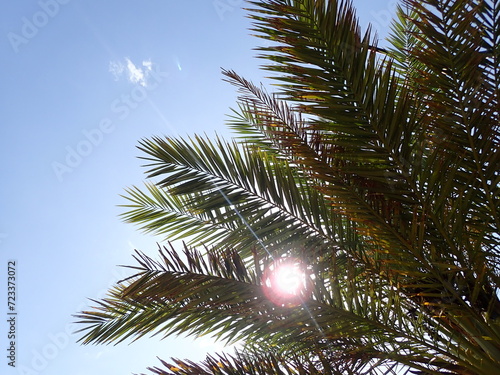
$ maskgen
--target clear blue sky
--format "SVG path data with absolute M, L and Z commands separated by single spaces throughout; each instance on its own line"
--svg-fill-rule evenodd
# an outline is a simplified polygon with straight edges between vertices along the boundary
M 232 69 L 258 83 L 263 76 L 253 50 L 262 41 L 250 35 L 242 0 L 86 0 L 3 1 L 0 14 L 0 93 L 1 97 L 0 126 L 1 179 L 0 194 L 0 373 L 5 374 L 99 375 L 144 373 L 147 366 L 159 365 L 156 356 L 201 359 L 205 352 L 220 349 L 208 339 L 194 340 L 173 337 L 165 340 L 144 339 L 129 345 L 83 347 L 77 344 L 71 315 L 85 308 L 88 298 L 102 297 L 107 287 L 128 274 L 117 264 L 131 264 L 133 247 L 155 255 L 157 240 L 118 220 L 120 196 L 125 187 L 141 183 L 143 176 L 136 146 L 139 139 L 156 135 L 220 134 L 229 137 L 225 124 L 226 116 L 235 104 L 236 90 L 221 80 L 220 67 Z M 17 269 L 16 368 L 8 367 L 7 260 L 15 260 Z M 391 0 L 356 0 L 363 27 L 371 21 L 384 37 L 395 3 Z

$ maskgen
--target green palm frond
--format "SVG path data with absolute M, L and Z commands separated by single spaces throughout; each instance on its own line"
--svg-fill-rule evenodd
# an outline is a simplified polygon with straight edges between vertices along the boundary
M 338 249 L 340 237 L 337 230 L 347 230 L 349 223 L 330 210 L 328 201 L 308 182 L 299 176 L 296 170 L 280 159 L 263 151 L 245 149 L 234 143 L 227 143 L 219 140 L 215 143 L 200 137 L 190 142 L 179 139 L 167 139 L 155 138 L 143 141 L 140 147 L 148 156 L 148 176 L 152 178 L 161 177 L 156 184 L 147 186 L 148 191 L 144 192 L 137 188 L 129 189 L 126 198 L 130 201 L 125 207 L 131 209 L 121 216 L 127 221 L 140 224 L 144 230 L 159 234 L 168 234 L 170 239 L 190 237 L 191 244 L 215 244 L 224 243 L 225 247 L 234 246 L 249 256 L 251 248 L 292 249 L 298 247 Z
M 477 27 L 481 29 L 482 45 L 480 52 L 484 52 L 484 59 L 482 63 L 485 66 L 486 80 L 488 82 L 491 96 L 496 98 L 496 102 L 492 103 L 492 113 L 500 123 L 499 117 L 500 111 L 498 100 L 500 88 L 500 5 L 500 1 L 496 0 L 484 1 L 482 5 L 484 7 L 478 15 L 478 22 Z
M 459 279 L 452 281 L 471 291 L 469 298 L 479 309 L 497 315 L 498 301 L 495 293 L 488 285 L 498 285 L 498 268 L 494 259 L 498 256 L 500 191 L 498 166 L 500 162 L 498 95 L 498 71 L 492 67 L 492 62 L 496 57 L 484 50 L 498 43 L 498 1 L 446 1 L 442 2 L 420 1 L 406 1 L 417 15 L 409 20 L 413 23 L 414 35 L 422 46 L 412 51 L 413 58 L 425 67 L 416 81 L 422 92 L 422 107 L 421 126 L 427 134 L 425 138 L 421 164 L 418 165 L 418 188 L 422 192 L 430 221 L 427 225 L 432 248 L 446 254 L 438 262 L 457 268 Z
M 483 7 L 477 2 L 441 2 L 443 9 L 430 10 L 435 2 L 408 2 L 412 18 L 404 18 L 411 23 L 412 36 L 422 48 L 410 49 L 408 59 L 425 66 L 423 78 L 418 78 L 419 84 L 426 87 L 426 95 L 410 93 L 405 89 L 413 85 L 400 87 L 396 72 L 391 72 L 391 64 L 379 62 L 369 44 L 369 35 L 361 36 L 350 5 L 333 1 L 305 1 L 271 1 L 255 12 L 256 30 L 275 44 L 262 49 L 273 63 L 265 68 L 283 74 L 276 78 L 285 82 L 282 86 L 287 99 L 305 104 L 299 108 L 309 116 L 317 116 L 305 125 L 310 132 L 317 131 L 324 150 L 336 150 L 325 167 L 311 168 L 316 178 L 328 183 L 322 190 L 334 203 L 334 208 L 351 219 L 359 222 L 364 235 L 389 254 L 388 262 L 394 262 L 390 254 L 396 254 L 403 269 L 391 268 L 401 274 L 411 269 L 422 270 L 456 298 L 463 292 L 456 292 L 457 284 L 475 291 L 471 297 L 481 312 L 497 310 L 498 299 L 493 289 L 486 291 L 488 280 L 497 280 L 493 261 L 498 243 L 497 214 L 499 203 L 498 167 L 498 113 L 491 113 L 496 97 L 480 99 L 494 91 L 478 89 L 477 83 L 485 70 L 480 63 L 484 60 L 478 31 L 474 30 L 480 11 L 489 12 L 495 7 Z M 457 81 L 444 76 L 450 72 L 441 66 L 445 61 L 454 65 Z M 443 111 L 463 111 L 460 115 L 445 116 L 433 108 Z M 439 51 L 448 45 L 447 60 L 439 58 Z M 302 157 L 313 159 L 297 148 L 294 161 Z M 281 132 L 282 144 L 287 144 L 290 133 Z M 481 288 L 475 287 L 475 275 L 481 275 Z M 472 86 L 478 97 L 465 95 Z M 253 89 L 239 79 L 239 87 Z M 469 309 L 469 302 L 463 301 L 461 308 Z M 270 123 L 268 134 L 275 134 Z M 467 119 L 468 124 L 461 124 L 460 118 Z M 474 106 L 470 99 L 482 102 Z M 443 278 L 443 269 L 451 271 Z M 459 280 L 450 280 L 458 272 Z M 438 132 L 443 139 L 435 139 Z
M 265 0 L 250 2 L 255 32 L 270 44 L 259 49 L 280 91 L 273 95 L 230 70 L 223 70 L 224 78 L 239 90 L 239 103 L 229 122 L 238 135 L 237 141 L 153 137 L 140 143 L 149 180 L 144 189 L 134 187 L 126 191 L 123 220 L 139 225 L 144 231 L 186 241 L 204 252 L 185 246 L 181 255 L 172 248 L 161 248 L 159 262 L 138 251 L 136 274 L 116 285 L 93 310 L 79 314 L 84 343 L 115 343 L 148 335 L 209 335 L 228 342 L 243 341 L 243 354 L 214 356 L 199 364 L 186 361 L 162 362 L 166 369 L 150 368 L 156 374 L 316 374 L 361 374 L 390 373 L 489 375 L 497 372 L 500 361 L 500 235 L 500 161 L 499 106 L 500 0 L 407 0 L 399 7 L 386 54 L 380 55 L 369 30 L 362 36 L 350 1 L 329 0 Z M 294 256 L 305 262 L 314 288 L 298 303 L 288 305 L 271 302 L 262 278 L 273 260 Z
M 266 53 L 260 56 L 274 62 L 263 67 L 282 74 L 274 78 L 285 83 L 279 85 L 287 99 L 298 101 L 301 109 L 309 115 L 317 115 L 308 128 L 322 130 L 321 142 L 330 142 L 346 148 L 346 152 L 335 155 L 336 159 L 344 157 L 347 161 L 366 161 L 372 168 L 391 169 L 391 155 L 397 161 L 399 156 L 394 154 L 402 147 L 411 147 L 411 138 L 404 139 L 402 129 L 407 128 L 408 136 L 412 135 L 411 102 L 407 92 L 399 87 L 390 69 L 377 56 L 370 44 L 370 34 L 361 35 L 352 7 L 349 2 L 321 1 L 268 2 L 260 9 L 254 10 L 255 29 L 260 36 L 273 41 L 273 46 L 259 49 Z M 391 122 L 392 117 L 398 119 L 397 125 Z M 402 111 L 406 117 L 402 117 L 397 111 Z M 394 102 L 398 97 L 398 108 Z
M 266 298 L 256 272 L 245 266 L 237 253 L 206 250 L 205 256 L 193 249 L 185 247 L 182 257 L 173 249 L 164 247 L 160 252 L 160 261 L 156 261 L 140 252 L 135 257 L 139 265 L 130 267 L 140 271 L 113 288 L 108 297 L 99 302 L 94 311 L 83 312 L 75 316 L 87 326 L 81 331 L 86 333 L 81 340 L 84 344 L 95 343 L 118 343 L 130 338 L 137 339 L 149 334 L 167 336 L 180 333 L 197 336 L 211 335 L 230 343 L 248 339 L 257 346 L 276 348 L 276 353 L 309 353 L 311 349 L 323 355 L 337 356 L 337 361 L 348 359 L 367 367 L 374 358 L 384 362 L 404 363 L 421 369 L 435 356 L 450 356 L 450 348 L 454 346 L 458 353 L 463 350 L 460 345 L 438 338 L 429 338 L 425 329 L 419 333 L 415 322 L 419 315 L 414 308 L 408 316 L 393 314 L 394 309 L 406 307 L 399 305 L 394 289 L 383 285 L 383 280 L 370 278 L 368 274 L 360 274 L 347 280 L 338 280 L 343 294 L 337 295 L 328 281 L 316 284 L 311 298 L 292 308 L 275 305 Z M 443 327 L 429 322 L 440 334 L 451 334 Z M 342 298 L 337 303 L 341 308 L 335 307 L 334 298 Z M 351 273 L 359 272 L 351 268 L 344 271 Z M 412 334 L 408 334 L 408 327 L 414 327 Z M 372 290 L 369 295 L 363 294 L 367 290 Z M 456 362 L 460 358 L 451 356 Z
M 297 370 L 306 371 L 311 374 L 320 374 L 314 368 L 303 363 L 299 362 L 293 367 L 289 360 L 282 357 L 270 355 L 257 357 L 250 357 L 245 356 L 241 353 L 237 353 L 233 356 L 227 355 L 209 356 L 200 364 L 185 360 L 173 359 L 171 363 L 160 360 L 164 368 L 155 367 L 149 369 L 153 374 L 160 375 L 168 375 L 172 374 L 183 375 L 237 375 L 241 374 L 250 375 L 269 375 L 273 374 L 280 375 L 288 375 L 297 374 Z
M 375 231 L 375 235 L 380 235 L 394 246 L 398 241 L 403 247 L 411 247 L 400 233 L 387 226 L 387 221 L 399 221 L 398 217 L 404 214 L 405 205 L 412 201 L 411 194 L 401 182 L 396 182 L 397 174 L 386 170 L 381 176 L 377 171 L 364 166 L 351 155 L 345 155 L 345 149 L 331 142 L 330 133 L 317 130 L 310 122 L 301 120 L 299 116 L 289 116 L 290 109 L 287 105 L 272 97 L 232 71 L 224 71 L 229 81 L 238 87 L 242 95 L 240 98 L 243 103 L 239 116 L 233 116 L 231 126 L 246 135 L 256 135 L 257 143 L 252 143 L 254 139 L 245 140 L 245 145 L 250 148 L 257 147 L 277 153 L 278 157 L 289 161 L 302 176 L 312 180 L 311 184 L 333 201 L 332 205 L 338 208 L 340 215 L 345 216 L 363 226 L 369 225 L 371 229 L 383 227 L 382 231 Z M 268 143 L 262 146 L 261 138 L 266 138 Z M 383 192 L 389 200 L 379 199 Z
M 260 354 L 253 354 L 237 352 L 233 355 L 227 354 L 207 357 L 201 364 L 185 360 L 173 359 L 169 362 L 160 359 L 163 368 L 157 367 L 148 368 L 154 375 L 296 375 L 300 374 L 317 375 L 390 375 L 396 374 L 405 375 L 410 372 L 391 366 L 385 366 L 385 368 L 379 368 L 353 362 L 346 363 L 341 360 L 336 361 L 332 358 L 321 354 L 309 357 L 300 357 L 296 355 L 291 357 L 285 357 L 271 352 Z
M 135 186 L 126 190 L 127 195 L 124 197 L 130 202 L 122 206 L 131 210 L 121 215 L 125 221 L 139 224 L 141 229 L 147 233 L 151 232 L 160 235 L 166 235 L 170 238 L 177 239 L 192 236 L 196 240 L 200 233 L 203 233 L 203 239 L 208 243 L 215 241 L 226 234 L 229 230 L 233 229 L 229 225 L 225 225 L 214 223 L 199 217 L 195 214 L 186 209 L 186 200 L 181 197 L 168 194 L 166 191 L 151 183 L 146 183 L 144 191 Z
M 399 86 L 397 75 L 375 55 L 369 35 L 361 36 L 350 4 L 332 1 L 302 1 L 298 2 L 270 2 L 255 12 L 256 28 L 260 35 L 273 41 L 273 46 L 261 49 L 264 57 L 274 62 L 264 68 L 284 74 L 277 77 L 286 99 L 299 102 L 300 111 L 310 117 L 306 130 L 321 148 L 317 153 L 296 149 L 291 160 L 303 160 L 313 176 L 323 181 L 322 190 L 346 216 L 364 226 L 370 227 L 370 235 L 381 241 L 411 251 L 407 230 L 399 216 L 411 216 L 412 205 L 417 202 L 416 187 L 411 177 L 411 164 L 420 157 L 419 145 L 422 135 L 417 126 L 419 108 L 407 88 Z M 288 131 L 281 131 L 282 147 L 287 147 L 294 139 Z M 392 212 L 398 225 L 387 225 L 387 212 Z M 235 77 L 235 83 L 251 92 L 256 91 Z M 251 104 L 257 108 L 259 114 L 263 106 L 254 99 Z M 275 133 L 270 122 L 268 134 Z
M 418 16 L 418 12 L 412 11 L 410 6 L 397 5 L 396 17 L 393 21 L 391 27 L 391 34 L 388 39 L 391 46 L 388 49 L 388 53 L 391 58 L 392 67 L 401 78 L 401 85 L 410 85 L 413 95 L 419 95 L 419 88 L 416 82 L 416 78 L 420 75 L 422 70 L 425 69 L 425 65 L 419 62 L 414 56 L 414 51 L 423 47 L 423 42 L 417 38 L 417 30 L 415 22 Z
M 498 232 L 499 217 L 498 213 L 499 203 L 498 170 L 490 165 L 499 165 L 500 159 L 499 145 L 498 80 L 494 76 L 498 74 L 491 71 L 491 57 L 484 53 L 483 45 L 489 43 L 486 37 L 496 34 L 498 26 L 489 27 L 481 21 L 498 13 L 498 1 L 471 1 L 463 2 L 447 1 L 442 3 L 409 1 L 421 21 L 413 21 L 417 29 L 416 34 L 425 47 L 414 51 L 414 58 L 427 67 L 418 80 L 426 95 L 425 104 L 424 127 L 430 135 L 434 135 L 425 152 L 421 177 L 421 189 L 433 199 L 437 210 L 445 212 L 444 206 L 461 199 L 460 206 L 455 206 L 453 212 L 471 212 L 471 216 L 485 224 L 482 229 L 485 233 Z M 457 216 L 439 218 L 453 223 Z M 436 178 L 435 170 L 440 171 L 440 177 Z M 458 226 L 468 225 L 463 223 Z
M 454 196 L 450 186 L 464 185 L 473 187 L 466 192 L 475 196 L 467 196 L 462 210 L 449 210 L 453 212 L 471 211 L 471 199 L 479 206 L 488 206 L 474 215 L 481 215 L 475 223 L 485 220 L 489 223 L 497 221 L 498 194 L 497 187 L 498 173 L 491 165 L 498 165 L 498 114 L 491 110 L 497 106 L 495 97 L 481 99 L 477 83 L 485 68 L 480 65 L 468 64 L 466 72 L 459 69 L 472 57 L 477 56 L 479 62 L 485 60 L 473 25 L 478 25 L 476 10 L 467 12 L 468 2 L 460 2 L 462 11 L 451 2 L 439 25 L 433 25 L 433 13 L 421 4 L 411 4 L 411 12 L 419 16 L 411 19 L 414 38 L 427 48 L 414 48 L 416 56 L 407 57 L 427 66 L 420 84 L 428 89 L 428 96 L 417 96 L 420 102 L 397 84 L 388 64 L 379 64 L 366 41 L 369 36 L 361 37 L 349 6 L 332 1 L 302 1 L 298 2 L 268 2 L 263 10 L 256 10 L 257 32 L 279 45 L 265 48 L 265 57 L 273 61 L 267 68 L 282 73 L 277 79 L 287 81 L 282 86 L 289 99 L 307 103 L 301 107 L 305 113 L 318 116 L 318 121 L 308 123 L 309 129 L 322 130 L 320 143 L 337 145 L 335 160 L 347 159 L 349 163 L 343 167 L 344 176 L 357 177 L 356 187 L 367 185 L 363 192 L 389 196 L 395 187 L 403 187 L 406 194 L 401 196 L 423 205 L 431 204 L 441 212 L 447 197 Z M 477 119 L 482 121 L 480 128 L 469 126 L 468 132 L 454 131 L 448 115 L 440 126 L 430 125 L 444 116 L 426 112 L 430 102 L 449 112 L 459 108 L 477 114 Z M 468 89 L 457 80 L 457 90 L 449 91 L 450 78 L 438 53 L 449 41 L 458 51 L 446 51 L 460 77 L 471 77 L 467 83 Z M 355 194 L 343 197 L 338 180 L 333 180 L 330 173 L 324 173 L 319 177 L 333 184 L 331 195 L 341 205 L 356 201 Z M 453 26 L 457 36 L 438 39 L 432 34 L 448 28 L 447 23 Z M 475 169 L 481 176 L 473 181 L 453 164 Z M 464 26 L 469 27 L 464 34 L 471 33 L 470 42 L 463 47 L 458 36 Z M 456 103 L 464 94 L 466 99 L 482 102 L 481 109 L 471 103 Z M 459 143 L 453 148 L 446 135 L 450 130 Z M 498 229 L 495 225 L 483 226 L 485 232 L 490 233 Z M 444 217 L 435 217 L 429 225 L 436 226 Z M 364 217 L 357 220 L 369 221 L 372 226 L 378 222 Z M 355 205 L 352 206 L 352 217 L 356 217 Z M 436 137 L 441 137 L 440 144 L 436 146 Z M 470 97 L 472 87 L 477 95 Z M 463 62 L 452 56 L 459 54 Z M 436 45 L 433 53 L 431 48 L 434 40 Z M 435 178 L 443 173 L 447 178 Z M 484 195 L 479 185 L 485 186 Z

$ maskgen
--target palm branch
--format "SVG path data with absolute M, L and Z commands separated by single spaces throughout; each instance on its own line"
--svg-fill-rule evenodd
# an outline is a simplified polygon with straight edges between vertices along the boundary
M 285 99 L 298 102 L 302 111 L 317 118 L 309 123 L 310 132 L 321 131 L 322 158 L 330 161 L 322 172 L 311 167 L 313 176 L 331 183 L 321 189 L 348 218 L 366 226 L 366 233 L 388 257 L 390 272 L 399 274 L 399 279 L 409 287 L 408 295 L 423 295 L 422 303 L 444 305 L 443 300 L 453 300 L 445 309 L 457 309 L 449 314 L 459 320 L 468 314 L 478 324 L 470 338 L 482 336 L 497 342 L 494 318 L 498 315 L 496 254 L 498 247 L 497 213 L 499 204 L 498 165 L 498 98 L 497 71 L 490 66 L 497 55 L 484 54 L 483 45 L 498 38 L 498 2 L 406 2 L 417 17 L 411 19 L 414 37 L 426 48 L 403 51 L 425 67 L 415 79 L 418 86 L 427 88 L 419 93 L 406 91 L 411 85 L 400 85 L 398 72 L 391 71 L 391 62 L 377 60 L 369 46 L 369 32 L 361 39 L 349 5 L 332 1 L 299 1 L 295 2 L 269 2 L 264 10 L 258 10 L 256 31 L 277 44 L 265 48 L 263 57 L 273 62 L 266 69 L 280 72 L 281 92 Z M 309 157 L 299 149 L 293 149 L 293 160 Z M 475 28 L 487 17 L 490 27 Z M 464 323 L 464 332 L 469 330 L 469 322 L 453 322 L 459 326 Z M 288 133 L 281 132 L 283 145 L 288 140 Z M 437 131 L 443 141 L 436 142 Z M 438 58 L 446 51 L 446 59 Z M 449 79 L 452 71 L 456 79 Z
M 157 137 L 142 141 L 139 148 L 146 154 L 148 183 L 145 190 L 134 187 L 127 190 L 124 220 L 138 224 L 144 231 L 190 242 L 181 257 L 173 249 L 161 248 L 159 261 L 137 252 L 138 273 L 115 287 L 95 309 L 78 315 L 85 325 L 83 343 L 110 343 L 151 334 L 209 334 L 229 342 L 241 340 L 247 343 L 243 355 L 210 357 L 202 364 L 180 361 L 166 365 L 166 373 L 276 373 L 287 373 L 289 363 L 291 373 L 375 373 L 395 373 L 398 363 L 418 374 L 493 374 L 500 363 L 500 303 L 498 295 L 499 207 L 499 79 L 500 1 L 407 1 L 400 7 L 387 52 L 381 55 L 369 30 L 362 35 L 350 2 L 320 0 L 267 0 L 252 2 L 251 16 L 255 23 L 254 31 L 271 43 L 259 49 L 268 69 L 277 80 L 278 93 L 272 95 L 230 70 L 223 71 L 225 78 L 239 89 L 241 99 L 229 122 L 240 138 L 232 142 L 196 137 L 188 140 Z M 270 263 L 287 256 L 303 258 L 314 278 L 314 291 L 294 307 L 276 305 L 266 298 L 261 276 Z
M 311 358 L 298 356 L 286 357 L 269 352 L 265 354 L 253 353 L 252 354 L 237 352 L 235 355 L 222 354 L 215 356 L 209 356 L 201 363 L 197 363 L 187 360 L 172 359 L 170 363 L 160 359 L 163 367 L 154 367 L 148 368 L 152 373 L 158 375 L 275 375 L 294 375 L 298 374 L 325 375 L 357 375 L 372 374 L 381 375 L 394 374 L 405 375 L 409 373 L 395 367 L 387 367 L 381 371 L 374 366 L 361 366 L 343 361 L 334 361 L 330 358 L 320 357 Z
M 284 161 L 266 152 L 241 148 L 238 144 L 219 140 L 215 143 L 197 136 L 194 141 L 155 138 L 141 142 L 140 149 L 148 155 L 147 173 L 150 178 L 161 176 L 160 180 L 154 184 L 148 184 L 146 193 L 135 187 L 128 190 L 126 210 L 122 217 L 127 221 L 139 224 L 143 230 L 157 234 L 166 234 L 169 239 L 181 239 L 189 236 L 190 245 L 216 245 L 232 248 L 241 252 L 248 258 L 256 247 L 265 254 L 275 248 L 294 248 L 299 244 L 313 248 L 328 248 L 332 251 L 338 251 L 339 231 L 346 229 L 347 223 L 332 210 L 327 200 Z
M 330 279 L 316 282 L 312 297 L 304 300 L 302 304 L 294 307 L 276 305 L 268 299 L 255 270 L 246 266 L 236 252 L 205 249 L 204 254 L 185 245 L 182 256 L 172 248 L 164 247 L 160 249 L 160 261 L 155 260 L 140 252 L 136 253 L 137 266 L 131 266 L 138 272 L 112 289 L 108 297 L 97 303 L 95 310 L 76 315 L 85 325 L 82 343 L 118 343 L 131 338 L 135 340 L 149 334 L 165 336 L 180 333 L 210 335 L 230 343 L 247 340 L 256 348 L 275 348 L 276 355 L 286 357 L 295 355 L 311 358 L 311 354 L 327 358 L 332 367 L 336 363 L 349 364 L 351 369 L 372 368 L 374 358 L 380 363 L 404 363 L 421 369 L 436 356 L 450 356 L 450 343 L 438 337 L 428 338 L 426 329 L 418 333 L 417 320 L 423 317 L 411 306 L 405 306 L 398 298 L 396 291 L 379 279 L 373 279 L 365 273 L 354 276 L 358 271 L 349 263 L 346 272 L 351 274 L 349 279 L 339 278 L 341 293 L 337 295 Z M 432 328 L 444 335 L 451 333 L 444 328 L 434 324 Z M 408 314 L 392 314 L 395 309 L 408 309 Z M 409 327 L 413 327 L 413 332 L 409 335 Z

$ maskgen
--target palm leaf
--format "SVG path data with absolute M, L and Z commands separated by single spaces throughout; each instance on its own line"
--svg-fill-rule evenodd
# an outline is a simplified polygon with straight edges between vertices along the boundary
M 143 141 L 140 148 L 148 155 L 148 174 L 149 178 L 162 177 L 157 183 L 147 185 L 147 193 L 135 188 L 127 190 L 129 204 L 124 206 L 130 209 L 121 216 L 127 221 L 142 224 L 142 229 L 158 234 L 168 234 L 171 239 L 191 237 L 191 244 L 223 244 L 240 249 L 247 256 L 251 256 L 251 249 L 284 251 L 303 246 L 313 249 L 329 247 L 331 251 L 337 249 L 340 238 L 336 229 L 345 228 L 348 223 L 337 216 L 330 210 L 328 201 L 304 179 L 300 179 L 295 169 L 287 165 L 284 161 L 262 151 L 246 150 L 237 145 L 218 140 L 215 144 L 198 136 L 194 141 L 155 138 Z
M 275 75 L 281 92 L 272 95 L 231 71 L 224 71 L 225 78 L 240 90 L 240 102 L 230 121 L 244 142 L 210 141 L 200 137 L 188 140 L 155 138 L 141 142 L 150 180 L 145 192 L 137 188 L 127 190 L 128 210 L 122 217 L 153 233 L 190 241 L 190 245 L 210 245 L 202 253 L 186 246 L 182 255 L 163 247 L 160 262 L 138 252 L 138 273 L 114 287 L 93 311 L 80 313 L 80 322 L 85 324 L 83 343 L 110 343 L 151 334 L 208 334 L 229 342 L 245 340 L 245 357 L 210 357 L 201 365 L 185 361 L 163 362 L 169 373 L 234 373 L 249 372 L 289 373 L 345 373 L 395 373 L 398 363 L 419 374 L 491 374 L 497 371 L 500 360 L 498 233 L 500 204 L 498 78 L 499 1 L 406 1 L 400 9 L 387 52 L 381 57 L 369 31 L 362 36 L 351 3 L 331 0 L 267 0 L 253 2 L 254 31 L 271 43 L 260 49 L 268 71 Z M 292 308 L 270 302 L 263 291 L 262 274 L 271 262 L 286 256 L 298 257 L 307 263 L 315 285 L 310 295 Z
M 389 366 L 382 369 L 372 366 L 351 362 L 347 364 L 341 360 L 335 361 L 322 355 L 318 355 L 313 358 L 295 356 L 291 358 L 269 352 L 265 354 L 258 354 L 236 352 L 235 355 L 223 354 L 215 356 L 209 356 L 201 363 L 195 363 L 191 361 L 173 359 L 169 362 L 160 359 L 163 368 L 157 367 L 148 368 L 153 374 L 160 375 L 275 375 L 295 375 L 299 374 L 324 375 L 379 375 L 395 374 L 404 375 L 409 372 Z
M 286 83 L 281 84 L 285 97 L 299 102 L 301 111 L 312 117 L 304 130 L 322 148 L 315 153 L 303 147 L 291 149 L 293 162 L 301 161 L 314 177 L 324 181 L 322 191 L 329 196 L 344 215 L 370 229 L 370 235 L 381 241 L 409 250 L 412 245 L 405 240 L 409 237 L 405 227 L 388 225 L 386 220 L 388 212 L 393 211 L 393 220 L 401 224 L 400 215 L 410 215 L 411 206 L 416 200 L 414 181 L 409 180 L 409 170 L 407 160 L 413 161 L 420 152 L 415 147 L 420 136 L 413 121 L 419 111 L 407 89 L 398 87 L 396 76 L 375 55 L 369 35 L 361 36 L 350 5 L 344 3 L 317 1 L 286 2 L 268 2 L 263 8 L 255 11 L 256 31 L 279 45 L 260 49 L 268 53 L 263 56 L 274 62 L 265 68 L 285 74 L 276 78 Z M 274 118 L 267 123 L 269 137 L 280 135 L 282 148 L 288 149 L 296 137 L 288 130 L 274 131 Z M 232 76 L 237 85 L 255 93 L 254 89 L 239 78 Z M 252 101 L 250 108 L 255 107 L 260 115 L 263 105 L 257 100 Z
M 414 51 L 423 48 L 423 42 L 415 36 L 418 34 L 415 21 L 419 15 L 416 11 L 411 11 L 412 7 L 397 5 L 396 17 L 393 21 L 391 27 L 391 34 L 388 39 L 391 46 L 388 49 L 388 53 L 392 60 L 392 67 L 401 78 L 401 85 L 410 85 L 413 94 L 419 94 L 420 90 L 416 80 L 422 70 L 425 69 L 425 65 L 419 62 L 414 56 Z
M 368 366 L 374 357 L 383 362 L 405 363 L 415 368 L 422 368 L 436 355 L 449 356 L 451 343 L 441 339 L 429 339 L 425 330 L 417 334 L 418 328 L 415 324 L 416 314 L 408 316 L 392 314 L 398 303 L 388 287 L 382 286 L 383 280 L 373 280 L 365 274 L 350 278 L 341 289 L 345 291 L 337 304 L 344 308 L 339 308 L 327 303 L 337 297 L 328 282 L 317 283 L 311 300 L 305 300 L 303 305 L 290 308 L 275 305 L 266 298 L 256 273 L 244 265 L 242 259 L 235 253 L 206 250 L 206 257 L 195 250 L 185 247 L 183 256 L 178 255 L 175 250 L 164 247 L 160 252 L 161 260 L 156 261 L 139 252 L 135 257 L 140 265 L 132 267 L 140 272 L 112 288 L 108 297 L 98 303 L 94 311 L 81 312 L 77 317 L 86 327 L 80 331 L 85 333 L 81 340 L 84 344 L 93 343 L 118 343 L 131 338 L 136 339 L 151 334 L 166 336 L 181 333 L 199 336 L 208 334 L 228 342 L 248 340 L 256 345 L 269 345 L 284 353 L 309 353 L 313 347 L 317 353 L 329 353 L 344 361 L 351 360 L 362 366 Z M 449 334 L 444 327 L 434 325 L 433 329 Z M 415 326 L 412 335 L 408 334 L 408 326 Z M 368 289 L 373 291 L 368 297 L 362 293 Z M 360 272 L 351 268 L 348 272 Z M 457 346 L 457 352 L 464 350 Z

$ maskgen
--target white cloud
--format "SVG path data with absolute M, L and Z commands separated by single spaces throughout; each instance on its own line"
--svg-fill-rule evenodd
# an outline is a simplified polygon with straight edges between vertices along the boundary
M 124 68 L 123 64 L 119 62 L 111 61 L 109 64 L 109 70 L 112 74 L 114 77 L 115 81 L 118 81 L 121 75 L 123 74 Z
M 148 70 L 146 71 L 151 71 L 152 69 L 152 64 L 151 60 L 146 60 L 142 62 L 142 65 Z
M 144 87 L 146 87 L 148 83 L 148 79 L 152 68 L 152 64 L 151 60 L 143 60 L 141 64 L 137 65 L 132 62 L 127 56 L 123 62 L 119 61 L 111 61 L 109 65 L 109 70 L 117 82 L 124 74 L 128 81 L 134 84 L 138 84 Z

